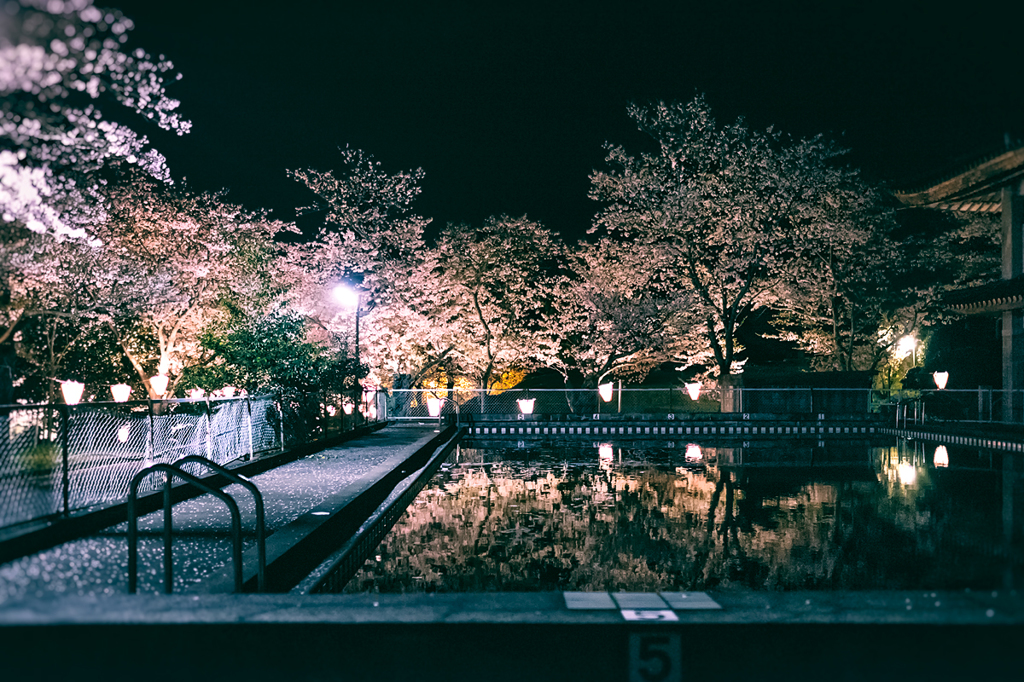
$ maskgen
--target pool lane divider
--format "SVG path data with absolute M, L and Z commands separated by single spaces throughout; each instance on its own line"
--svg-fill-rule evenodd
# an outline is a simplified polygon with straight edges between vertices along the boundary
M 434 461 L 438 467 L 462 436 L 462 430 L 454 425 L 421 439 L 404 450 L 397 466 L 393 457 L 357 480 L 343 487 L 316 506 L 266 538 L 265 592 L 289 592 L 341 547 L 354 537 L 401 483 Z M 207 593 L 228 593 L 233 591 L 233 579 L 229 565 L 202 583 L 198 590 Z M 255 592 L 257 580 L 257 551 L 253 548 L 243 554 L 243 592 Z

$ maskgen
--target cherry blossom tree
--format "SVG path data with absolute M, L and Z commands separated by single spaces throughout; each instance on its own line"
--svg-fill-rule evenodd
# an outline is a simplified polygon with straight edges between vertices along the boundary
M 560 372 L 568 384 L 575 373 L 582 375 L 583 386 L 592 388 L 610 377 L 625 379 L 642 379 L 653 367 L 676 358 L 696 334 L 693 327 L 701 322 L 689 318 L 689 297 L 666 286 L 659 276 L 663 269 L 657 262 L 658 256 L 609 239 L 601 239 L 595 244 L 580 244 L 568 257 L 572 274 L 568 283 L 559 289 L 559 303 L 554 314 L 547 319 L 547 326 L 558 334 L 552 339 L 557 345 L 553 367 Z
M 609 170 L 592 174 L 591 197 L 607 204 L 596 217 L 594 227 L 651 254 L 665 254 L 666 277 L 674 277 L 680 289 L 692 292 L 692 304 L 703 318 L 721 387 L 730 388 L 738 364 L 736 330 L 752 311 L 777 301 L 780 286 L 796 277 L 807 251 L 826 240 L 826 233 L 839 238 L 849 222 L 843 217 L 862 186 L 855 172 L 836 163 L 844 152 L 820 136 L 796 141 L 773 130 L 754 131 L 741 119 L 720 127 L 702 95 L 687 103 L 629 107 L 630 118 L 655 142 L 655 151 L 631 157 L 622 147 L 607 145 Z
M 4 222 L 64 237 L 89 238 L 89 227 L 102 219 L 99 188 L 88 174 L 114 160 L 136 165 L 163 182 L 170 179 L 164 157 L 150 146 L 146 137 L 104 115 L 105 108 L 124 108 L 166 130 L 187 134 L 191 124 L 175 113 L 179 103 L 166 95 L 165 82 L 174 66 L 162 56 L 154 58 L 141 48 L 129 50 L 126 43 L 134 22 L 115 10 L 99 10 L 88 0 L 20 0 L 6 3 L 0 11 L 0 213 Z
M 517 218 L 489 217 L 482 226 L 451 224 L 443 231 L 437 245 L 439 263 L 443 264 L 442 283 L 451 298 L 449 304 L 459 315 L 452 321 L 460 336 L 456 355 L 458 367 L 482 389 L 489 389 L 493 378 L 509 368 L 523 369 L 551 364 L 551 331 L 546 323 L 545 314 L 554 310 L 557 289 L 564 281 L 564 246 L 546 227 L 524 216 Z

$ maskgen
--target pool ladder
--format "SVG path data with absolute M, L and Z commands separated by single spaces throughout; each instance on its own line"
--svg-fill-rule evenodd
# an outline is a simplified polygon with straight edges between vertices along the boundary
M 243 592 L 243 575 L 241 525 L 241 518 L 237 504 L 231 496 L 200 478 L 181 469 L 184 464 L 193 463 L 205 466 L 224 477 L 248 489 L 254 497 L 255 505 L 258 565 L 257 570 L 257 592 L 265 591 L 265 570 L 266 562 L 264 509 L 263 498 L 257 487 L 249 480 L 204 457 L 193 455 L 176 460 L 173 464 L 157 463 L 143 469 L 131 479 L 127 503 L 128 529 L 128 593 L 137 593 L 138 517 L 136 509 L 138 489 L 142 481 L 150 475 L 161 471 L 165 473 L 163 492 L 164 524 L 164 593 L 171 594 L 173 587 L 171 478 L 176 477 L 224 501 L 231 515 L 232 553 L 235 593 Z

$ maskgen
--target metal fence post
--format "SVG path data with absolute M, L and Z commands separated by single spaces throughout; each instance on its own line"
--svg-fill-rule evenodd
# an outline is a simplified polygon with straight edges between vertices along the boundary
M 148 397 L 147 402 L 149 409 L 149 442 L 145 445 L 149 445 L 149 455 L 148 459 L 151 461 L 156 461 L 156 428 L 153 421 L 153 399 Z
M 251 401 L 247 393 L 245 399 L 247 408 L 248 422 L 249 453 L 246 459 L 251 460 L 253 456 L 253 437 L 252 418 Z
M 210 395 L 205 395 L 206 409 L 206 419 L 207 423 L 206 446 L 207 458 L 213 459 L 212 421 L 212 409 L 210 401 Z
M 280 451 L 284 453 L 285 447 L 284 418 L 283 411 L 283 401 L 279 397 L 277 404 L 279 415 L 279 425 L 280 447 Z
M 66 404 L 61 407 L 62 419 L 61 439 L 62 441 L 62 484 L 63 512 L 64 516 L 69 516 L 69 435 L 70 427 L 71 407 Z

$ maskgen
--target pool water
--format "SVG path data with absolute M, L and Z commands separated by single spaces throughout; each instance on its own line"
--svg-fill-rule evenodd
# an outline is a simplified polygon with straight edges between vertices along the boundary
M 469 441 L 450 457 L 347 586 L 346 592 L 604 591 L 958 589 L 1010 589 L 1024 578 L 1022 455 L 893 439 L 850 442 L 748 442 L 741 448 L 724 448 L 698 443 L 650 444 L 622 442 L 510 447 Z

